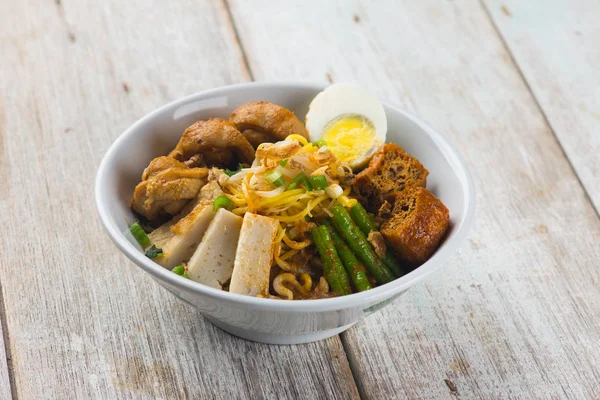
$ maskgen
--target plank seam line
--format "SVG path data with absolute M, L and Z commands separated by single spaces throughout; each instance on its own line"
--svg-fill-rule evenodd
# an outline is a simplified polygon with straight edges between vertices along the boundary
M 350 350 L 349 352 L 350 347 L 346 340 L 344 332 L 338 335 L 342 345 L 343 350 L 346 356 L 347 361 L 352 375 L 352 378 L 357 388 L 360 399 L 367 398 L 367 396 L 364 390 L 364 387 L 359 378 L 358 380 L 359 375 L 352 357 Z
M 242 64 L 243 68 L 250 79 L 250 81 L 255 81 L 255 79 L 245 50 L 243 46 L 239 32 L 236 25 L 235 20 L 231 11 L 231 8 L 229 4 L 229 0 L 222 0 L 224 7 L 226 11 L 226 15 L 229 20 L 230 25 L 233 32 L 234 38 L 238 48 L 241 53 L 243 62 Z
M 501 41 L 504 48 L 510 57 L 511 61 L 524 84 L 531 95 L 536 106 L 558 145 L 563 155 L 569 164 L 570 168 L 582 189 L 587 201 L 595 212 L 598 218 L 600 219 L 600 209 L 596 207 L 589 193 L 573 163 L 567 154 L 563 145 L 547 115 L 525 75 L 518 63 L 506 40 L 499 27 L 492 16 L 489 8 L 486 4 L 484 0 L 479 0 L 479 2 L 497 35 Z
M 18 397 L 17 394 L 15 376 L 13 366 L 12 358 L 12 354 L 8 329 L 7 315 L 5 303 L 4 298 L 4 293 L 1 283 L 0 285 L 0 326 L 2 327 L 4 344 L 9 380 L 11 396 L 13 400 L 17 400 Z

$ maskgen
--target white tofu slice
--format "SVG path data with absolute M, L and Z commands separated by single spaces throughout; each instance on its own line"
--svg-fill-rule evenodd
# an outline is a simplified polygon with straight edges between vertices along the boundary
M 231 277 L 233 269 L 240 232 L 242 225 L 243 219 L 230 212 L 225 209 L 221 208 L 217 212 L 210 224 L 200 244 L 195 251 L 187 265 L 190 279 L 205 285 L 220 289 L 222 289 L 222 284 L 228 281 Z
M 161 249 L 166 246 L 168 242 L 172 239 L 174 235 L 171 231 L 171 228 L 174 224 L 173 220 L 170 220 L 159 227 L 147 235 L 149 236 L 150 242 L 149 246 L 146 247 L 146 250 L 153 245 Z
M 229 291 L 235 293 L 246 295 L 255 296 L 259 294 L 266 296 L 268 295 L 270 272 L 272 261 L 274 256 L 275 240 L 278 229 L 279 222 L 275 219 L 250 213 L 246 213 L 244 217 L 239 239 Z
M 153 245 L 161 249 L 167 246 L 167 243 L 176 235 L 171 229 L 175 224 L 190 214 L 199 203 L 204 200 L 199 197 L 189 202 L 179 214 L 173 217 L 168 221 L 147 235 L 149 236 L 150 243 L 145 250 L 147 250 Z M 212 202 L 215 199 L 204 199 Z M 203 187 L 210 186 L 208 184 Z
M 153 242 L 158 247 L 162 248 L 164 254 L 154 259 L 154 261 L 166 268 L 170 269 L 190 259 L 201 240 L 215 214 L 212 208 L 212 203 L 204 201 L 196 205 L 190 213 L 169 228 L 171 237 L 169 239 L 165 228 L 163 228 L 166 224 L 157 229 L 162 231 L 153 236 L 158 238 L 163 243 L 162 247 Z

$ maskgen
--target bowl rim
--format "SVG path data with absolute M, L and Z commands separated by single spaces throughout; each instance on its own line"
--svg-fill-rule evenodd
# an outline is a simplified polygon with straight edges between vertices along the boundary
M 444 243 L 429 260 L 411 272 L 391 282 L 366 291 L 345 296 L 322 299 L 284 301 L 235 294 L 200 284 L 175 274 L 149 259 L 133 245 L 109 218 L 108 197 L 103 194 L 102 189 L 106 183 L 111 164 L 126 139 L 135 134 L 139 127 L 170 109 L 174 109 L 184 104 L 218 95 L 226 95 L 241 89 L 279 88 L 288 90 L 309 89 L 320 91 L 329 86 L 324 84 L 296 81 L 264 81 L 262 82 L 249 82 L 225 86 L 196 93 L 171 102 L 156 109 L 140 118 L 122 133 L 111 145 L 103 157 L 96 174 L 94 196 L 97 209 L 106 232 L 119 249 L 134 263 L 155 278 L 171 286 L 196 294 L 209 297 L 220 302 L 257 309 L 303 312 L 317 312 L 350 308 L 362 304 L 373 304 L 397 294 L 414 285 L 438 269 L 465 240 L 474 218 L 476 196 L 475 185 L 465 161 L 445 137 L 419 118 L 386 102 L 381 102 L 386 109 L 386 114 L 390 110 L 401 114 L 423 129 L 429 136 L 451 164 L 461 167 L 454 170 L 462 184 L 465 201 L 463 205 L 464 216 L 457 224 L 454 237 Z

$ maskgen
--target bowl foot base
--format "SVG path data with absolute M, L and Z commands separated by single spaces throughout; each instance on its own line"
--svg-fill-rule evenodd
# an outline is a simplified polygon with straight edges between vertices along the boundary
M 356 323 L 328 330 L 296 334 L 272 334 L 263 332 L 247 330 L 222 322 L 207 316 L 204 317 L 217 327 L 228 333 L 243 339 L 262 343 L 280 345 L 287 345 L 300 344 L 318 341 L 334 336 L 348 329 Z

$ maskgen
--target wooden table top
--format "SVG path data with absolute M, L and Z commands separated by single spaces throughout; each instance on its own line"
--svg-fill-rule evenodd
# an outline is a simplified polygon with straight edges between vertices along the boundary
M 434 399 L 600 399 L 600 217 L 600 2 L 593 0 L 520 1 L 516 0 L 258 1 L 226 0 L 128 1 L 0 1 L 0 181 L 0 284 L 1 292 L 0 399 L 137 398 L 293 399 L 297 398 Z M 449 137 L 469 164 L 477 186 L 477 216 L 467 244 L 440 271 L 402 296 L 393 304 L 338 336 L 308 345 L 279 347 L 248 342 L 223 333 L 164 290 L 119 252 L 102 229 L 93 200 L 94 177 L 99 162 L 112 141 L 139 117 L 165 103 L 198 91 L 251 80 L 357 81 L 371 88 L 383 99 L 420 116 Z

